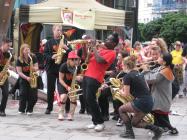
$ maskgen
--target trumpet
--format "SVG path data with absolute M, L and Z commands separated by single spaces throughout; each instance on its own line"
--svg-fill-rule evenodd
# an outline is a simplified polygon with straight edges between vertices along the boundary
M 158 64 L 158 61 L 156 60 L 154 61 L 150 61 L 136 64 L 137 67 L 143 65 L 154 65 Z
M 79 40 L 68 41 L 67 44 L 73 45 L 80 44 L 87 44 L 91 41 L 89 40 L 77 39 Z
M 147 62 L 136 64 L 137 70 L 141 72 L 142 71 L 144 71 L 151 70 L 149 69 L 157 65 L 158 63 L 158 61 L 150 61 L 148 62 Z

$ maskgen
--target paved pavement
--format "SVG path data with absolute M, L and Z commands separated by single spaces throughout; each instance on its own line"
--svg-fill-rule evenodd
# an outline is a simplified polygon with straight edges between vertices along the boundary
M 75 115 L 75 120 L 71 122 L 66 120 L 62 121 L 57 121 L 57 105 L 54 111 L 51 115 L 45 115 L 44 112 L 46 107 L 46 103 L 42 101 L 38 101 L 37 105 L 35 107 L 33 116 L 22 115 L 18 114 L 17 111 L 18 105 L 18 101 L 13 100 L 9 99 L 6 111 L 7 117 L 0 117 L 0 140 L 80 140 L 120 140 L 119 134 L 122 132 L 124 128 L 115 126 L 115 121 L 111 120 L 105 123 L 105 131 L 101 132 L 96 132 L 93 130 L 89 130 L 85 129 L 85 126 L 91 123 L 91 117 L 85 114 L 81 115 L 78 113 L 80 106 L 77 107 Z M 179 131 L 179 135 L 177 136 L 164 135 L 160 140 L 187 140 L 187 106 L 186 108 L 187 101 L 187 97 L 181 98 L 183 99 L 176 98 L 172 106 L 172 111 L 175 112 L 173 115 L 170 115 L 171 122 Z M 147 130 L 141 129 L 134 129 L 137 140 L 150 140 L 152 136 Z

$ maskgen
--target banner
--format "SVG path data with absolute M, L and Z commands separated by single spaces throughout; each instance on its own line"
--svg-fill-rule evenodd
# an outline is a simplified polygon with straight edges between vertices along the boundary
M 95 21 L 95 12 L 93 11 L 84 11 L 78 10 L 80 11 L 76 10 L 72 11 L 68 10 L 61 10 L 61 17 L 63 22 L 63 26 L 64 25 L 74 26 L 81 29 L 89 30 L 93 30 L 94 29 Z

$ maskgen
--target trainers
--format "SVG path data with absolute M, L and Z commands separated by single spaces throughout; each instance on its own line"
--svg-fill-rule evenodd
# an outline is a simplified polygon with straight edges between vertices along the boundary
M 97 126 L 93 124 L 91 124 L 86 126 L 88 127 L 86 128 L 91 129 L 93 129 Z
M 96 130 L 94 131 L 100 132 L 104 130 L 105 126 L 104 124 L 97 124 L 94 129 Z
M 18 111 L 18 114 L 24 114 L 26 112 Z
M 28 117 L 29 116 L 33 114 L 33 112 L 27 112 Z
M 173 135 L 178 135 L 179 132 L 178 131 L 176 128 L 174 128 L 168 132 L 170 133 L 168 134 Z
M 123 121 L 119 118 L 116 124 L 116 126 L 123 126 Z

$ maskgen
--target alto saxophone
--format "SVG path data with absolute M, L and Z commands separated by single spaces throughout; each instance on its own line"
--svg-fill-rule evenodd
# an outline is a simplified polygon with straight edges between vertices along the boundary
M 37 80 L 38 76 L 37 72 L 34 72 L 33 69 L 33 60 L 31 56 L 30 55 L 29 53 L 28 56 L 30 59 L 30 80 L 31 78 L 30 83 L 30 87 L 33 88 L 37 88 Z
M 55 59 L 55 64 L 60 64 L 62 60 L 62 58 L 65 52 L 67 52 L 63 49 L 64 41 L 64 35 L 62 35 L 59 45 L 57 52 L 57 57 Z
M 76 90 L 77 92 L 80 88 L 81 87 L 77 84 L 76 83 L 76 78 L 78 69 L 76 65 L 75 69 L 72 80 L 71 85 L 71 89 L 68 93 L 68 95 L 70 99 L 71 102 L 76 102 L 77 97 L 77 93 Z
M 12 58 L 12 54 L 9 52 L 8 52 L 10 56 L 9 57 L 9 58 L 6 63 L 4 67 L 3 68 L 3 69 L 0 73 L 0 75 L 3 77 L 0 77 L 0 85 L 4 85 L 5 82 L 8 78 L 10 74 L 8 71 L 8 68 Z

